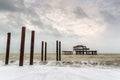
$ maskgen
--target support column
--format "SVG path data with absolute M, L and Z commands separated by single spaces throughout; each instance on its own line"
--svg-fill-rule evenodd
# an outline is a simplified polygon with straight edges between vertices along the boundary
M 44 41 L 42 41 L 41 52 L 41 61 L 43 61 L 43 57 L 44 49 Z
M 47 58 L 47 42 L 45 42 L 45 57 L 44 59 L 46 62 Z
M 58 61 L 58 39 L 56 42 L 56 61 Z
M 59 40 L 59 61 L 61 61 L 61 42 Z
M 19 66 L 23 66 L 24 56 L 24 52 L 25 40 L 25 34 L 26 28 L 24 27 L 22 27 L 21 37 L 21 41 L 20 52 L 20 59 Z
M 33 65 L 34 51 L 34 41 L 35 35 L 35 31 L 32 31 L 31 34 L 31 44 L 30 57 L 30 65 Z
M 9 63 L 9 59 L 10 47 L 11 35 L 11 33 L 7 33 L 7 42 L 6 49 L 6 53 L 5 64 L 7 65 Z

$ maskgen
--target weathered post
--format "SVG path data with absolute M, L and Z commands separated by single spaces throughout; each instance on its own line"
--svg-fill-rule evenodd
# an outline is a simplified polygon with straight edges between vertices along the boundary
M 97 55 L 97 51 L 95 51 L 95 55 Z
M 46 62 L 47 58 L 47 42 L 45 42 L 45 55 L 44 59 Z
M 30 57 L 30 65 L 33 65 L 33 61 L 34 53 L 34 41 L 35 35 L 35 31 L 32 31 L 31 34 L 31 44 Z
M 7 42 L 6 49 L 6 53 L 5 64 L 7 65 L 9 63 L 9 59 L 10 47 L 11 35 L 11 33 L 7 33 Z
M 58 61 L 58 39 L 56 42 L 56 61 Z
M 92 55 L 94 55 L 94 51 L 92 51 Z
M 26 28 L 24 27 L 22 27 L 21 37 L 21 41 L 20 52 L 20 57 L 19 66 L 23 66 L 24 56 L 24 52 L 25 40 L 25 34 Z
M 44 49 L 44 41 L 42 41 L 41 52 L 41 61 L 43 61 L 43 57 Z
M 61 61 L 61 42 L 59 40 L 59 61 Z

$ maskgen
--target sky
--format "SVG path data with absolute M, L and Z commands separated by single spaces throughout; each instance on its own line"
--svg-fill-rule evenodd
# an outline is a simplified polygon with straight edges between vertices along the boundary
M 24 26 L 27 28 L 26 33 L 25 52 L 29 54 L 30 48 L 31 31 L 33 30 L 37 31 L 35 33 L 35 52 L 40 54 L 41 50 L 41 41 L 45 41 L 48 42 L 48 53 L 55 53 L 55 44 L 56 40 L 58 40 L 62 42 L 62 50 L 73 50 L 73 46 L 78 45 L 84 45 L 88 47 L 92 50 L 98 50 L 98 53 L 120 53 L 120 34 L 120 21 L 120 0 L 0 0 L 0 53 L 5 53 L 6 48 L 7 34 L 9 32 L 11 32 L 12 36 L 11 45 L 11 53 L 19 53 L 20 47 L 21 27 Z

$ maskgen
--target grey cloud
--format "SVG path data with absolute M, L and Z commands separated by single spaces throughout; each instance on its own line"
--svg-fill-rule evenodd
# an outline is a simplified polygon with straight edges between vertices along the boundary
M 62 34 L 58 29 L 54 28 L 50 25 L 47 25 L 46 28 L 46 30 L 50 31 L 45 34 L 50 35 L 54 35 L 56 37 L 61 37 L 62 35 Z
M 45 16 L 41 14 L 37 14 L 35 10 L 36 7 L 40 7 L 41 11 L 46 12 L 46 9 L 50 9 L 49 3 L 48 5 L 45 1 L 42 1 L 43 3 L 36 2 L 32 4 L 31 5 L 31 6 L 26 8 L 24 4 L 24 0 L 17 1 L 13 0 L 8 0 L 10 1 L 6 0 L 2 0 L 1 2 L 0 0 L 0 4 L 3 4 L 1 5 L 0 6 L 1 8 L 0 9 L 1 11 L 0 12 L 3 13 L 2 9 L 3 10 L 5 11 L 9 14 L 6 15 L 7 23 L 6 21 L 7 25 L 1 25 L 3 26 L 1 27 L 6 26 L 5 28 L 7 28 L 3 31 L 12 31 L 14 33 L 18 33 L 19 28 L 21 28 L 23 24 L 25 27 L 24 23 L 25 24 L 23 16 L 20 15 L 25 15 L 29 21 L 30 21 L 33 26 L 37 26 L 39 29 L 43 30 L 44 33 L 44 30 L 47 34 L 56 36 L 60 36 L 63 34 L 60 34 L 59 30 L 58 30 L 54 28 L 53 28 L 51 24 L 45 25 L 47 24 L 43 24 L 39 16 L 39 15 L 41 16 Z M 12 27 L 9 29 L 8 29 L 9 27 L 8 26 Z M 35 20 L 33 19 L 31 18 L 35 18 Z
M 11 14 L 18 13 L 19 13 L 19 15 L 22 13 L 28 15 L 32 15 L 33 17 L 33 15 L 38 17 L 33 8 L 34 7 L 27 7 L 29 8 L 25 7 L 24 2 L 24 0 L 0 0 L 0 12 L 2 12 L 6 11 L 6 12 Z
M 104 7 L 103 7 L 99 10 L 101 15 L 102 15 L 103 18 L 105 23 L 107 24 L 106 27 L 107 27 L 106 32 L 104 35 L 106 38 L 118 38 L 119 37 L 118 33 L 119 35 L 120 25 L 120 13 L 119 15 L 120 12 L 119 7 L 120 9 L 120 5 L 118 4 L 120 4 L 120 0 L 105 0 L 107 1 L 102 0 L 101 4 L 102 2 L 103 4 Z M 99 6 L 100 8 L 100 5 Z
M 119 18 L 120 16 L 117 16 L 110 13 L 106 11 L 102 11 L 101 13 L 103 16 L 104 20 L 110 24 L 115 25 L 117 25 L 119 22 Z
M 115 5 L 113 6 L 117 8 L 120 7 L 120 0 L 111 0 L 112 5 Z M 108 0 L 108 1 L 109 1 L 110 0 Z
M 45 28 L 44 25 L 40 19 L 39 18 L 35 20 L 32 19 L 30 20 L 32 24 L 33 25 L 38 26 L 40 28 L 44 29 Z
M 33 26 L 37 26 L 41 31 L 42 29 L 43 34 L 51 35 L 58 36 L 62 36 L 62 33 L 58 31 L 60 30 L 58 30 L 51 25 L 53 24 L 47 24 L 43 23 L 41 19 L 40 18 L 36 18 L 36 20 L 30 19 L 32 20 L 30 20 Z M 42 15 L 41 14 L 41 16 L 42 16 Z
M 14 11 L 16 8 L 14 5 L 13 1 L 15 0 L 0 0 L 0 10 L 5 11 Z
M 22 8 L 24 7 L 24 0 L 17 0 L 19 1 L 13 0 L 0 0 L 0 11 L 4 11 L 11 12 L 18 11 Z
M 77 18 L 85 18 L 89 16 L 84 12 L 85 11 L 81 8 L 79 7 L 78 6 L 74 12 L 75 13 Z
M 116 34 L 119 34 L 120 26 L 119 27 L 120 23 L 119 20 L 120 22 L 119 16 L 120 18 L 120 16 L 116 15 L 113 15 L 113 14 L 106 11 L 102 11 L 101 13 L 104 19 L 104 22 L 107 23 L 107 27 L 105 36 L 108 38 L 111 38 L 111 36 L 115 38 L 116 37 L 120 36 L 118 35 Z

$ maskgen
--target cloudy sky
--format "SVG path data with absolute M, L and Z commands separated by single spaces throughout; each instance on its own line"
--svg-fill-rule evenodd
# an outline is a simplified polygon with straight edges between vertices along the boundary
M 48 42 L 48 52 L 50 53 L 55 52 L 55 41 L 58 40 L 62 41 L 62 50 L 71 50 L 74 45 L 80 44 L 85 45 L 91 48 L 91 50 L 98 50 L 99 53 L 120 53 L 120 21 L 120 0 L 0 0 L 0 53 L 5 53 L 7 32 L 12 32 L 11 51 L 13 53 L 18 53 L 20 48 L 20 41 L 21 27 L 24 26 L 27 28 L 26 37 L 26 44 L 25 51 L 29 53 L 30 43 L 30 38 L 31 30 L 35 30 L 36 31 L 35 40 L 35 52 L 39 54 L 41 46 L 41 41 L 43 40 Z

